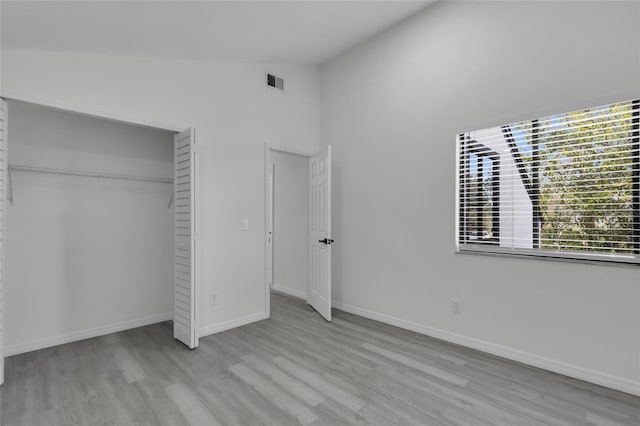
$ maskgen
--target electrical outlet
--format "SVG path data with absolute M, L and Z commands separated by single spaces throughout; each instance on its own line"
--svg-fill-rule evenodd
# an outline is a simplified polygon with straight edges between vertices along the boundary
M 215 293 L 210 295 L 209 300 L 210 306 L 218 305 L 217 304 L 217 293 L 216 295 Z
M 458 299 L 451 299 L 451 312 L 455 314 L 462 314 L 462 301 Z

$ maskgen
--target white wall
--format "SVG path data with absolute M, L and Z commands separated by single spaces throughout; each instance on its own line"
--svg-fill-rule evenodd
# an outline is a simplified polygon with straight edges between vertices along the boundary
M 308 157 L 272 151 L 271 158 L 274 165 L 274 289 L 299 297 L 307 299 L 308 266 L 308 216 L 309 196 L 308 176 L 309 162 Z
M 125 323 L 155 322 L 171 318 L 173 310 L 173 208 L 167 208 L 173 185 L 165 184 L 17 172 L 12 173 L 14 205 L 7 208 L 5 294 L 7 298 L 5 340 L 8 353 L 16 353 L 67 340 L 78 333 L 89 333 L 120 326 Z M 9 101 L 9 163 L 18 165 L 172 178 L 173 173 L 173 133 L 126 125 L 18 102 Z
M 265 307 L 264 258 L 264 142 L 295 150 L 314 152 L 319 148 L 319 83 L 316 66 L 232 63 L 83 55 L 3 50 L 2 55 L 2 95 L 36 97 L 140 120 L 171 124 L 180 127 L 193 126 L 196 130 L 196 142 L 200 147 L 196 168 L 197 179 L 198 251 L 196 258 L 199 304 L 198 322 L 202 333 L 208 333 L 263 317 Z M 265 70 L 285 78 L 287 92 L 281 93 L 264 85 Z M 218 305 L 208 306 L 209 294 L 216 292 Z M 249 232 L 242 232 L 242 219 L 249 219 Z
M 548 368 L 640 393 L 640 269 L 455 254 L 455 137 L 457 133 L 539 116 L 540 110 L 562 112 L 568 106 L 633 90 L 640 94 L 640 3 L 626 2 L 439 2 L 412 18 L 321 67 L 322 141 L 334 146 L 334 245 L 333 294 L 341 307 Z M 450 299 L 462 299 L 462 315 L 450 313 Z

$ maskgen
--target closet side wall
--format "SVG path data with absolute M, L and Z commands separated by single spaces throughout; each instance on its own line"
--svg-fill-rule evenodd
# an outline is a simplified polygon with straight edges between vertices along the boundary
M 8 207 L 6 242 L 6 351 L 8 355 L 83 337 L 171 318 L 173 307 L 173 208 L 167 208 L 173 187 L 167 184 L 30 173 L 16 172 L 12 173 L 14 205 Z M 19 102 L 9 102 L 10 138 L 10 164 L 111 173 L 173 178 L 173 133 L 126 125 Z

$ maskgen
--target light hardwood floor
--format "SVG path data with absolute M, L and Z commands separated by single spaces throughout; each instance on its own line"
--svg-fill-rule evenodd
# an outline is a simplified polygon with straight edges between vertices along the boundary
M 640 425 L 640 398 L 488 355 L 335 310 L 333 323 L 327 323 L 302 301 L 274 293 L 272 300 L 272 318 L 201 339 L 199 349 L 192 351 L 173 340 L 170 322 L 159 324 L 11 357 L 6 360 L 6 382 L 1 389 L 1 426 L 24 425 L 262 425 L 328 424 L 499 425 Z

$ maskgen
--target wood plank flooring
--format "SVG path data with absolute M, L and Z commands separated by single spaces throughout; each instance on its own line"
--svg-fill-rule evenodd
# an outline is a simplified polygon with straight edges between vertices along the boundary
M 357 424 L 394 425 L 640 425 L 640 398 L 492 356 L 335 310 L 334 321 L 328 324 L 301 300 L 275 294 L 272 298 L 272 318 L 201 339 L 199 349 L 192 351 L 173 340 L 171 322 L 163 323 L 11 357 L 6 360 L 6 382 L 0 389 L 2 426 L 71 425 L 334 425 Z

